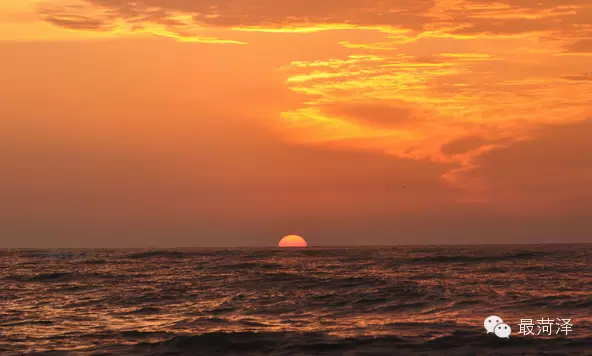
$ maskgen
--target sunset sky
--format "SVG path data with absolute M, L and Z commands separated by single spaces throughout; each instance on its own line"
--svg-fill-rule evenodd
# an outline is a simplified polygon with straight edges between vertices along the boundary
M 115 0 L 0 0 L 0 247 L 274 246 L 286 234 L 301 234 L 310 245 L 592 242 L 592 2 L 588 0 Z

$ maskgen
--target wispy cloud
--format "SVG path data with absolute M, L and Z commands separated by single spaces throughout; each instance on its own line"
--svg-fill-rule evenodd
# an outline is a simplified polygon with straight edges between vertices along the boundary
M 568 80 L 577 81 L 592 81 L 592 72 L 589 72 L 578 75 L 572 75 L 564 76 L 563 78 Z
M 345 38 L 337 42 L 350 54 L 330 57 L 324 52 L 314 60 L 295 60 L 282 68 L 287 86 L 303 98 L 301 107 L 282 112 L 278 128 L 287 138 L 301 142 L 327 143 L 377 150 L 401 157 L 459 163 L 462 171 L 476 167 L 480 155 L 529 136 L 533 127 L 553 123 L 572 123 L 582 120 L 592 109 L 589 98 L 592 82 L 586 72 L 592 59 L 586 55 L 592 52 L 592 5 L 589 0 L 395 0 L 391 1 L 353 0 L 286 0 L 282 1 L 240 0 L 149 0 L 137 1 L 115 0 L 85 0 L 64 7 L 63 2 L 50 2 L 39 9 L 44 21 L 75 30 L 120 31 L 144 31 L 185 41 L 220 43 L 244 43 L 232 36 L 242 32 L 278 33 L 294 32 L 313 37 L 320 31 L 379 31 L 385 36 L 381 40 L 355 41 Z M 226 28 L 225 38 L 209 37 L 206 30 Z M 446 179 L 455 180 L 454 171 Z

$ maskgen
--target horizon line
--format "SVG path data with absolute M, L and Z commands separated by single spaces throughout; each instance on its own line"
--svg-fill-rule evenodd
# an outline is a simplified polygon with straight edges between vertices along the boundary
M 180 246 L 145 246 L 113 247 L 106 246 L 100 247 L 0 247 L 0 251 L 11 250 L 71 250 L 75 249 L 80 250 L 121 250 L 130 249 L 159 250 L 190 249 L 286 249 L 297 249 L 301 250 L 306 249 L 325 249 L 348 248 L 354 248 L 415 247 L 440 247 L 444 246 L 449 247 L 478 246 L 521 246 L 564 245 L 592 245 L 592 242 L 540 242 L 536 243 L 467 243 L 461 244 L 457 243 L 451 244 L 396 244 L 386 245 L 382 244 L 370 245 L 310 245 L 306 247 L 280 247 L 276 245 L 252 245 L 248 246 L 232 245 L 202 245 Z

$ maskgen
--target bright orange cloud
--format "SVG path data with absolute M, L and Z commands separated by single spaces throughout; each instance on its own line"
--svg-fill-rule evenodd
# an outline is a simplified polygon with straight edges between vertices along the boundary
M 288 139 L 303 143 L 329 144 L 383 152 L 401 157 L 459 164 L 461 168 L 443 175 L 448 181 L 460 182 L 457 175 L 478 166 L 476 158 L 485 153 L 531 137 L 532 128 L 539 125 L 576 123 L 584 119 L 592 110 L 589 100 L 592 84 L 587 75 L 591 61 L 592 5 L 588 0 L 499 0 L 398 0 L 394 1 L 336 0 L 237 1 L 88 0 L 75 2 L 51 1 L 40 6 L 39 11 L 44 21 L 73 30 L 119 31 L 123 33 L 142 31 L 186 41 L 217 43 L 247 43 L 232 36 L 245 32 L 303 32 L 314 38 L 316 31 L 339 30 L 352 32 L 374 30 L 384 34 L 383 40 L 355 41 L 346 38 L 338 43 L 349 51 L 349 55 L 329 58 L 321 54 L 314 60 L 294 60 L 280 69 L 286 77 L 285 85 L 302 97 L 301 107 L 283 110 L 276 129 Z M 208 35 L 209 31 L 226 28 L 225 38 Z

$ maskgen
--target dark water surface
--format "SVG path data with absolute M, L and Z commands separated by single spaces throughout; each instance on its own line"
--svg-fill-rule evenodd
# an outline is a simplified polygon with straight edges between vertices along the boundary
M 270 249 L 92 250 L 40 250 L 0 251 L 0 355 L 44 354 L 59 355 L 420 355 L 592 355 L 592 245 L 533 245 L 525 246 L 402 247 L 284 250 Z M 518 335 L 520 319 L 533 319 L 534 324 L 543 319 L 571 319 L 571 332 L 556 334 L 557 326 L 553 326 L 552 335 L 530 335 Z M 486 334 L 482 321 L 490 315 L 497 315 L 513 328 L 509 340 Z

